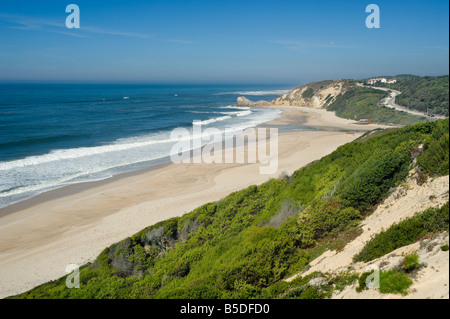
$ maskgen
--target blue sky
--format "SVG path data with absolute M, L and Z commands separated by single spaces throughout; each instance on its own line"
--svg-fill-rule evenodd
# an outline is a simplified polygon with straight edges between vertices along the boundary
M 409 73 L 421 75 L 436 75 L 449 74 L 449 2 L 444 0 L 420 1 L 375 0 L 315 1 L 267 1 L 201 0 L 121 1 L 79 0 L 29 1 L 0 1 L 0 82 L 69 82 L 224 83 L 286 83 L 298 84 L 325 79 L 352 78 Z M 381 15 L 381 29 L 368 29 L 365 25 L 366 16 L 365 7 L 371 3 L 378 4 Z M 71 3 L 77 4 L 80 9 L 80 29 L 66 29 L 66 6 Z

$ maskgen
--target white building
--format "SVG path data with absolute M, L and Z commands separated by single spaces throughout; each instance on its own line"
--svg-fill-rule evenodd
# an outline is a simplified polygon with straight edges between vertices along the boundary
M 396 79 L 391 79 L 387 80 L 386 78 L 372 78 L 367 81 L 368 84 L 372 85 L 378 82 L 385 83 L 395 83 L 397 82 Z
M 372 85 L 378 82 L 385 83 L 386 83 L 387 80 L 384 78 L 373 78 L 368 80 L 368 84 L 371 84 Z

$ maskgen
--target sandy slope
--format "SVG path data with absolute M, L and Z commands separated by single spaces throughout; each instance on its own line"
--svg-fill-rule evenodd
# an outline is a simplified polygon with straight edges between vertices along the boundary
M 294 125 L 301 121 L 307 120 L 306 124 L 318 130 L 289 132 L 279 135 L 279 163 L 277 172 L 269 176 L 259 174 L 260 164 L 173 164 L 137 175 L 126 177 L 94 187 L 88 188 L 70 195 L 60 196 L 58 192 L 52 193 L 49 200 L 25 209 L 0 217 L 0 298 L 22 292 L 40 284 L 63 276 L 67 265 L 72 263 L 80 265 L 93 260 L 104 248 L 133 234 L 147 226 L 168 218 L 181 215 L 205 203 L 218 200 L 232 192 L 254 184 L 260 184 L 272 177 L 278 177 L 281 171 L 289 173 L 333 151 L 339 146 L 360 136 L 363 131 L 373 129 L 376 125 L 362 126 L 356 125 L 351 121 L 339 118 L 327 111 L 297 107 L 287 109 L 280 119 L 267 124 L 277 127 Z M 347 131 L 355 132 L 354 136 L 348 136 Z
M 395 264 L 402 260 L 402 253 L 416 251 L 421 247 L 419 242 L 407 247 L 401 248 L 397 251 L 367 264 L 361 262 L 354 264 L 351 258 L 360 251 L 371 237 L 394 224 L 430 207 L 440 206 L 449 200 L 449 175 L 429 180 L 425 185 L 418 186 L 415 178 L 411 178 L 404 184 L 398 187 L 378 207 L 373 214 L 366 218 L 362 224 L 363 233 L 351 242 L 347 244 L 341 252 L 327 251 L 311 263 L 311 268 L 304 272 L 288 279 L 289 282 L 300 275 L 304 276 L 316 271 L 334 273 L 345 271 L 350 268 L 359 273 L 367 271 L 367 265 Z M 421 277 L 416 279 L 413 288 L 417 290 L 407 297 L 422 298 L 448 297 L 448 269 L 449 265 L 448 254 L 437 250 L 430 254 L 426 249 L 421 252 L 421 261 L 428 263 L 429 267 L 423 269 Z M 356 293 L 353 286 L 348 288 L 335 297 L 340 298 L 399 298 L 399 295 L 383 295 L 374 290 L 366 291 L 360 294 Z M 435 240 L 448 241 L 448 236 Z M 433 267 L 438 271 L 433 271 Z M 438 282 L 443 284 L 436 285 Z
M 367 264 L 359 264 L 360 269 L 373 265 L 378 265 L 380 270 L 388 270 L 401 266 L 405 256 L 413 253 L 417 253 L 419 257 L 419 262 L 422 266 L 416 273 L 412 273 L 413 285 L 410 287 L 406 296 L 395 294 L 380 294 L 377 289 L 371 289 L 365 290 L 358 294 L 355 289 L 357 284 L 346 287 L 343 291 L 336 293 L 331 297 L 334 299 L 398 299 L 449 299 L 449 252 L 441 250 L 441 246 L 449 243 L 449 234 L 446 232 L 432 238 L 423 240 L 396 250 Z

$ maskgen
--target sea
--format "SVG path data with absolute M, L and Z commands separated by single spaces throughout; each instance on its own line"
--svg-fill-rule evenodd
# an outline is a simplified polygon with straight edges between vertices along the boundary
M 79 183 L 104 180 L 119 174 L 153 167 L 159 163 L 168 162 L 170 150 L 176 141 L 170 139 L 170 134 L 174 128 L 185 128 L 192 132 L 193 121 L 200 121 L 202 128 L 214 127 L 224 132 L 225 128 L 240 131 L 276 118 L 281 114 L 280 110 L 242 107 L 232 107 L 238 96 L 244 95 L 255 100 L 271 100 L 288 91 L 287 86 L 249 85 L 206 85 L 82 84 L 0 84 L 0 208 L 31 198 L 44 192 Z

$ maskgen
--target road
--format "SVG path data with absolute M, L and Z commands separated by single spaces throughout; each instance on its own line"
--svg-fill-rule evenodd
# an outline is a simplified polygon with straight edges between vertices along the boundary
M 383 87 L 378 87 L 370 86 L 371 88 L 381 90 L 388 92 L 390 91 L 389 96 L 382 101 L 384 105 L 384 106 L 388 107 L 393 108 L 399 111 L 403 111 L 417 116 L 421 116 L 425 117 L 430 120 L 435 120 L 447 118 L 445 116 L 435 115 L 431 116 L 426 113 L 421 112 L 416 110 L 412 110 L 407 108 L 403 106 L 401 106 L 395 103 L 395 99 L 397 95 L 401 94 L 401 92 L 399 91 Z M 357 83 L 357 86 L 363 87 L 364 85 L 361 83 Z

